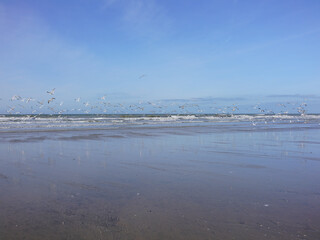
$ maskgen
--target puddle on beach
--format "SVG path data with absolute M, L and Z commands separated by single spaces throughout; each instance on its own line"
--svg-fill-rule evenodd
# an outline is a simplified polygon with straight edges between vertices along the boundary
M 198 131 L 195 127 L 174 134 L 174 129 L 166 130 L 142 130 L 137 129 L 119 133 L 115 130 L 106 130 L 79 132 L 74 131 L 21 133 L 2 133 L 3 139 L 0 144 L 0 239 L 191 239 L 320 239 L 320 129 L 295 131 L 287 130 L 278 131 L 208 132 Z

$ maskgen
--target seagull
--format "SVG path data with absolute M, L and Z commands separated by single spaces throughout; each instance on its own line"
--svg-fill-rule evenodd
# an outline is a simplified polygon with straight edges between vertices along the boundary
M 48 100 L 48 104 L 55 99 L 56 98 L 52 98 Z
M 6 111 L 9 113 L 15 109 L 15 107 L 10 107 L 9 105 L 9 109 Z
M 28 102 L 33 101 L 35 100 L 32 98 L 27 98 L 26 101 L 26 103 L 30 103 Z
M 18 95 L 14 95 L 13 97 L 12 95 L 11 101 L 16 100 L 21 100 L 22 98 L 22 97 Z
M 146 74 L 141 74 L 143 75 L 139 76 L 139 79 L 143 79 L 141 78 L 146 77 Z
M 76 102 L 80 102 L 81 98 L 80 97 L 78 98 L 75 99 Z
M 54 95 L 55 89 L 54 87 L 51 91 L 47 91 L 48 94 L 53 95 Z

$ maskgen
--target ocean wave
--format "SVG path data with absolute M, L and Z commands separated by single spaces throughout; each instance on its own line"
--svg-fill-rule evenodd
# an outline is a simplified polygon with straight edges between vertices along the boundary
M 68 128 L 97 127 L 119 126 L 152 125 L 159 125 L 194 124 L 207 124 L 240 122 L 252 124 L 254 126 L 258 124 L 287 123 L 285 124 L 298 123 L 313 123 L 320 124 L 320 115 L 315 114 L 305 115 L 282 115 L 278 114 L 270 115 L 257 114 L 255 115 L 251 114 L 225 115 L 218 114 L 212 115 L 205 114 L 199 115 L 194 114 L 186 115 L 106 115 L 95 115 L 90 115 L 4 115 L 0 116 L 0 129 L 19 129 L 30 128 L 34 129 L 43 128 Z

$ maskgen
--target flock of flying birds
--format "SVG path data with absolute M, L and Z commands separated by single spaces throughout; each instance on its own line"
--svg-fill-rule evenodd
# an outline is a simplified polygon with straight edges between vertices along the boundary
M 105 113 L 115 114 L 138 113 L 142 114 L 147 112 L 153 114 L 201 114 L 205 112 L 200 108 L 199 104 L 188 102 L 182 104 L 178 101 L 166 102 L 164 103 L 160 101 L 156 102 L 146 101 L 142 101 L 136 104 L 112 103 L 107 101 L 107 97 L 105 95 L 97 99 L 96 103 L 91 103 L 87 101 L 81 101 L 80 97 L 74 99 L 74 105 L 77 107 L 70 109 L 64 109 L 63 106 L 64 102 L 57 103 L 57 99 L 54 97 L 56 88 L 51 89 L 53 90 L 47 91 L 47 100 L 37 100 L 31 97 L 25 98 L 18 95 L 12 96 L 10 100 L 11 104 L 7 109 L 7 114 L 23 114 L 23 113 L 39 115 L 44 114 L 70 114 L 93 114 L 100 113 L 107 114 Z M 257 113 L 264 114 L 282 114 L 295 113 L 303 115 L 306 113 L 307 104 L 304 102 L 299 104 L 287 102 L 286 104 L 279 103 L 278 106 L 282 109 L 280 112 L 276 113 L 263 107 L 259 104 L 252 106 L 252 110 Z M 224 107 L 212 106 L 208 108 L 212 111 L 210 114 L 234 114 L 239 112 L 239 105 L 234 104 Z M 14 101 L 16 104 L 12 105 Z M 142 75 L 141 78 L 145 76 Z

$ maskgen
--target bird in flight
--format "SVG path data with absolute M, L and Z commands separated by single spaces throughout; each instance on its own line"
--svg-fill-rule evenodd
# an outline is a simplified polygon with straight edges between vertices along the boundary
M 87 107 L 90 105 L 89 102 L 84 102 L 86 103 L 82 103 Z
M 48 94 L 53 95 L 54 95 L 55 89 L 54 87 L 51 91 L 47 91 Z
M 48 104 L 55 99 L 56 98 L 52 98 L 48 100 Z
M 28 98 L 25 100 L 27 104 L 28 103 L 31 101 L 34 101 L 34 99 L 32 98 Z
M 14 95 L 13 97 L 12 95 L 11 101 L 17 100 L 21 100 L 22 98 L 22 97 L 18 95 Z
M 6 111 L 9 113 L 11 113 L 11 111 L 12 111 L 16 108 L 14 107 L 8 107 L 10 108 Z
M 141 79 L 144 77 L 146 77 L 146 74 L 143 74 L 138 78 Z

